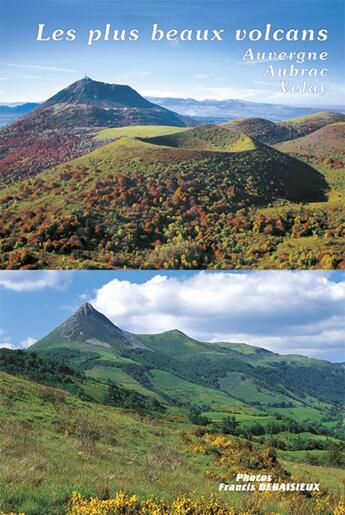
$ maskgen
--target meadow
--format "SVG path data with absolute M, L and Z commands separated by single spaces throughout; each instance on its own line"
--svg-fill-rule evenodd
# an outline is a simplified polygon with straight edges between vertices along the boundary
M 341 483 L 345 478 L 345 472 L 337 467 L 297 464 L 285 457 L 277 459 L 274 450 L 242 438 L 222 435 L 192 424 L 181 413 L 169 412 L 160 416 L 139 415 L 131 411 L 83 401 L 64 391 L 35 383 L 0 372 L 0 415 L 3 422 L 0 429 L 1 452 L 0 483 L 0 508 L 4 513 L 19 512 L 29 515 L 62 515 L 67 512 L 72 515 L 114 513 L 157 513 L 204 514 L 213 513 L 254 514 L 269 513 L 296 514 L 296 502 L 300 514 L 341 514 Z M 243 494 L 218 492 L 218 481 L 230 481 L 237 472 L 249 470 L 263 473 L 268 470 L 277 478 L 293 480 L 300 478 L 321 482 L 322 492 L 312 497 L 301 494 Z M 88 499 L 92 496 L 98 498 L 91 505 Z

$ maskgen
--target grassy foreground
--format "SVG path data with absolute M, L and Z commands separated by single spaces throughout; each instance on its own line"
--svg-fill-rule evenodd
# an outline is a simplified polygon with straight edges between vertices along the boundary
M 5 373 L 0 373 L 0 443 L 1 453 L 0 476 L 0 513 L 24 513 L 28 515 L 61 515 L 67 512 L 71 515 L 116 513 L 179 514 L 238 513 L 259 514 L 272 512 L 285 514 L 300 513 L 340 514 L 340 486 L 345 477 L 344 471 L 335 468 L 304 466 L 296 469 L 296 464 L 289 462 L 280 463 L 273 450 L 240 438 L 228 437 L 209 432 L 204 428 L 196 427 L 170 412 L 160 417 L 141 416 L 129 411 L 88 402 L 84 402 L 65 392 L 18 378 Z M 269 471 L 277 480 L 292 481 L 300 476 L 302 481 L 321 481 L 322 493 L 316 497 L 298 494 L 218 493 L 219 481 L 232 481 L 236 473 L 249 470 L 261 473 Z M 90 505 L 88 498 L 96 497 Z M 333 482 L 325 481 L 332 476 Z

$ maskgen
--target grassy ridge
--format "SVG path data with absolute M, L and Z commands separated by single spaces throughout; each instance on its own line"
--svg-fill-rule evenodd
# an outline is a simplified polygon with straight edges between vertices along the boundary
M 256 140 L 264 143 L 271 144 L 297 137 L 298 133 L 293 128 L 281 126 L 282 125 L 260 118 L 238 118 L 222 124 L 222 126 L 233 130 L 242 131 L 249 136 L 254 138 Z
M 345 115 L 340 113 L 326 112 L 321 112 L 294 118 L 289 120 L 285 120 L 279 123 L 280 126 L 291 129 L 297 132 L 298 135 L 301 136 L 311 133 L 327 125 L 332 124 L 338 122 L 345 122 Z
M 223 152 L 238 152 L 256 149 L 256 145 L 252 139 L 242 132 L 229 130 L 222 127 L 216 127 L 213 125 L 206 125 L 198 128 L 183 131 L 178 133 L 150 138 L 146 138 L 146 141 L 156 145 L 160 145 L 168 147 L 181 148 L 189 148 L 195 150 L 222 151 Z
M 320 421 L 323 416 L 335 422 L 331 415 L 342 399 L 343 376 L 341 367 L 328 362 L 299 356 L 281 356 L 259 348 L 251 348 L 249 353 L 246 345 L 200 342 L 177 330 L 169 331 L 155 335 L 129 335 L 115 326 L 90 306 L 90 313 L 82 306 L 74 315 L 30 348 L 30 352 L 38 352 L 40 356 L 57 359 L 92 378 L 105 382 L 109 380 L 142 394 L 152 396 L 171 405 L 190 407 L 195 406 L 204 411 L 239 413 L 258 413 L 269 410 L 278 414 L 287 410 L 292 414 L 300 409 L 304 417 Z M 97 340 L 89 337 L 94 334 L 97 326 Z M 108 336 L 113 329 L 112 340 Z M 73 329 L 78 338 L 73 338 Z M 131 346 L 136 341 L 136 347 Z
M 341 168 L 341 157 L 344 149 L 345 129 L 345 122 L 339 122 L 327 125 L 309 134 L 290 141 L 283 142 L 276 146 L 281 151 L 301 156 L 308 156 L 315 159 L 320 158 L 324 160 L 327 158 L 336 160 L 337 156 L 339 161 L 335 168 Z
M 95 139 L 99 141 L 106 141 L 110 139 L 117 139 L 122 137 L 139 138 L 147 138 L 165 135 L 170 134 L 177 133 L 181 131 L 185 131 L 185 128 L 169 126 L 148 125 L 146 126 L 138 125 L 136 126 L 121 127 L 102 129 L 96 134 Z

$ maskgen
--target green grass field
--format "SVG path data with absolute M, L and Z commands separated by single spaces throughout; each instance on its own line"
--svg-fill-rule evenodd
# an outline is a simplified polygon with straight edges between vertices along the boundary
M 126 388 L 126 389 L 133 390 L 143 395 L 151 397 L 155 397 L 161 400 L 161 397 L 150 390 L 144 387 L 137 381 L 123 370 L 116 368 L 105 368 L 95 366 L 87 371 L 87 376 L 98 380 L 108 382 L 106 381 L 110 380 Z
M 271 391 L 262 384 L 257 385 L 253 380 L 253 378 L 247 377 L 243 374 L 239 373 L 232 373 L 220 380 L 220 385 L 223 390 L 240 399 L 248 403 L 254 402 L 260 402 L 264 404 L 277 403 L 282 402 L 287 399 L 285 396 Z
M 0 510 L 22 512 L 28 515 L 63 515 L 72 491 L 78 491 L 83 495 L 112 496 L 120 489 L 144 498 L 154 494 L 166 500 L 184 492 L 196 496 L 214 494 L 242 511 L 247 497 L 240 494 L 218 494 L 217 489 L 219 480 L 211 477 L 221 471 L 212 454 L 193 451 L 199 440 L 190 433 L 194 426 L 187 422 L 180 411 L 173 410 L 160 418 L 145 417 L 123 410 L 81 401 L 64 392 L 30 382 L 0 372 L 0 416 L 3 421 L 0 428 L 1 461 L 0 474 Z M 305 465 L 294 461 L 294 456 L 285 453 L 282 463 L 285 468 L 305 479 L 320 480 L 322 485 L 335 493 L 339 492 L 344 471 L 334 468 Z M 276 513 L 283 513 L 276 504 Z
M 137 138 L 149 138 L 153 137 L 160 136 L 177 133 L 185 130 L 185 128 L 168 126 L 163 126 L 151 125 L 143 126 L 137 125 L 139 126 L 134 126 L 103 129 L 96 134 L 95 139 L 100 140 L 116 139 L 124 137 Z
M 234 399 L 230 399 L 225 393 L 216 391 L 212 389 L 183 380 L 167 372 L 160 370 L 151 370 L 152 385 L 167 395 L 178 402 L 189 403 L 192 405 L 207 405 L 217 410 L 227 409 L 231 407 L 243 406 L 240 400 Z

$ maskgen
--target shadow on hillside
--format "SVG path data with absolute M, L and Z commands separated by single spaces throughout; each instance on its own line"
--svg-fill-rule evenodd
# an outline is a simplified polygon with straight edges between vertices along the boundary
M 330 188 L 324 176 L 318 171 L 310 165 L 298 159 L 271 147 L 274 158 L 272 165 L 275 161 L 279 169 L 281 175 L 281 179 L 284 183 L 286 190 L 286 196 L 289 200 L 297 202 L 325 202 L 327 199 L 327 193 Z

